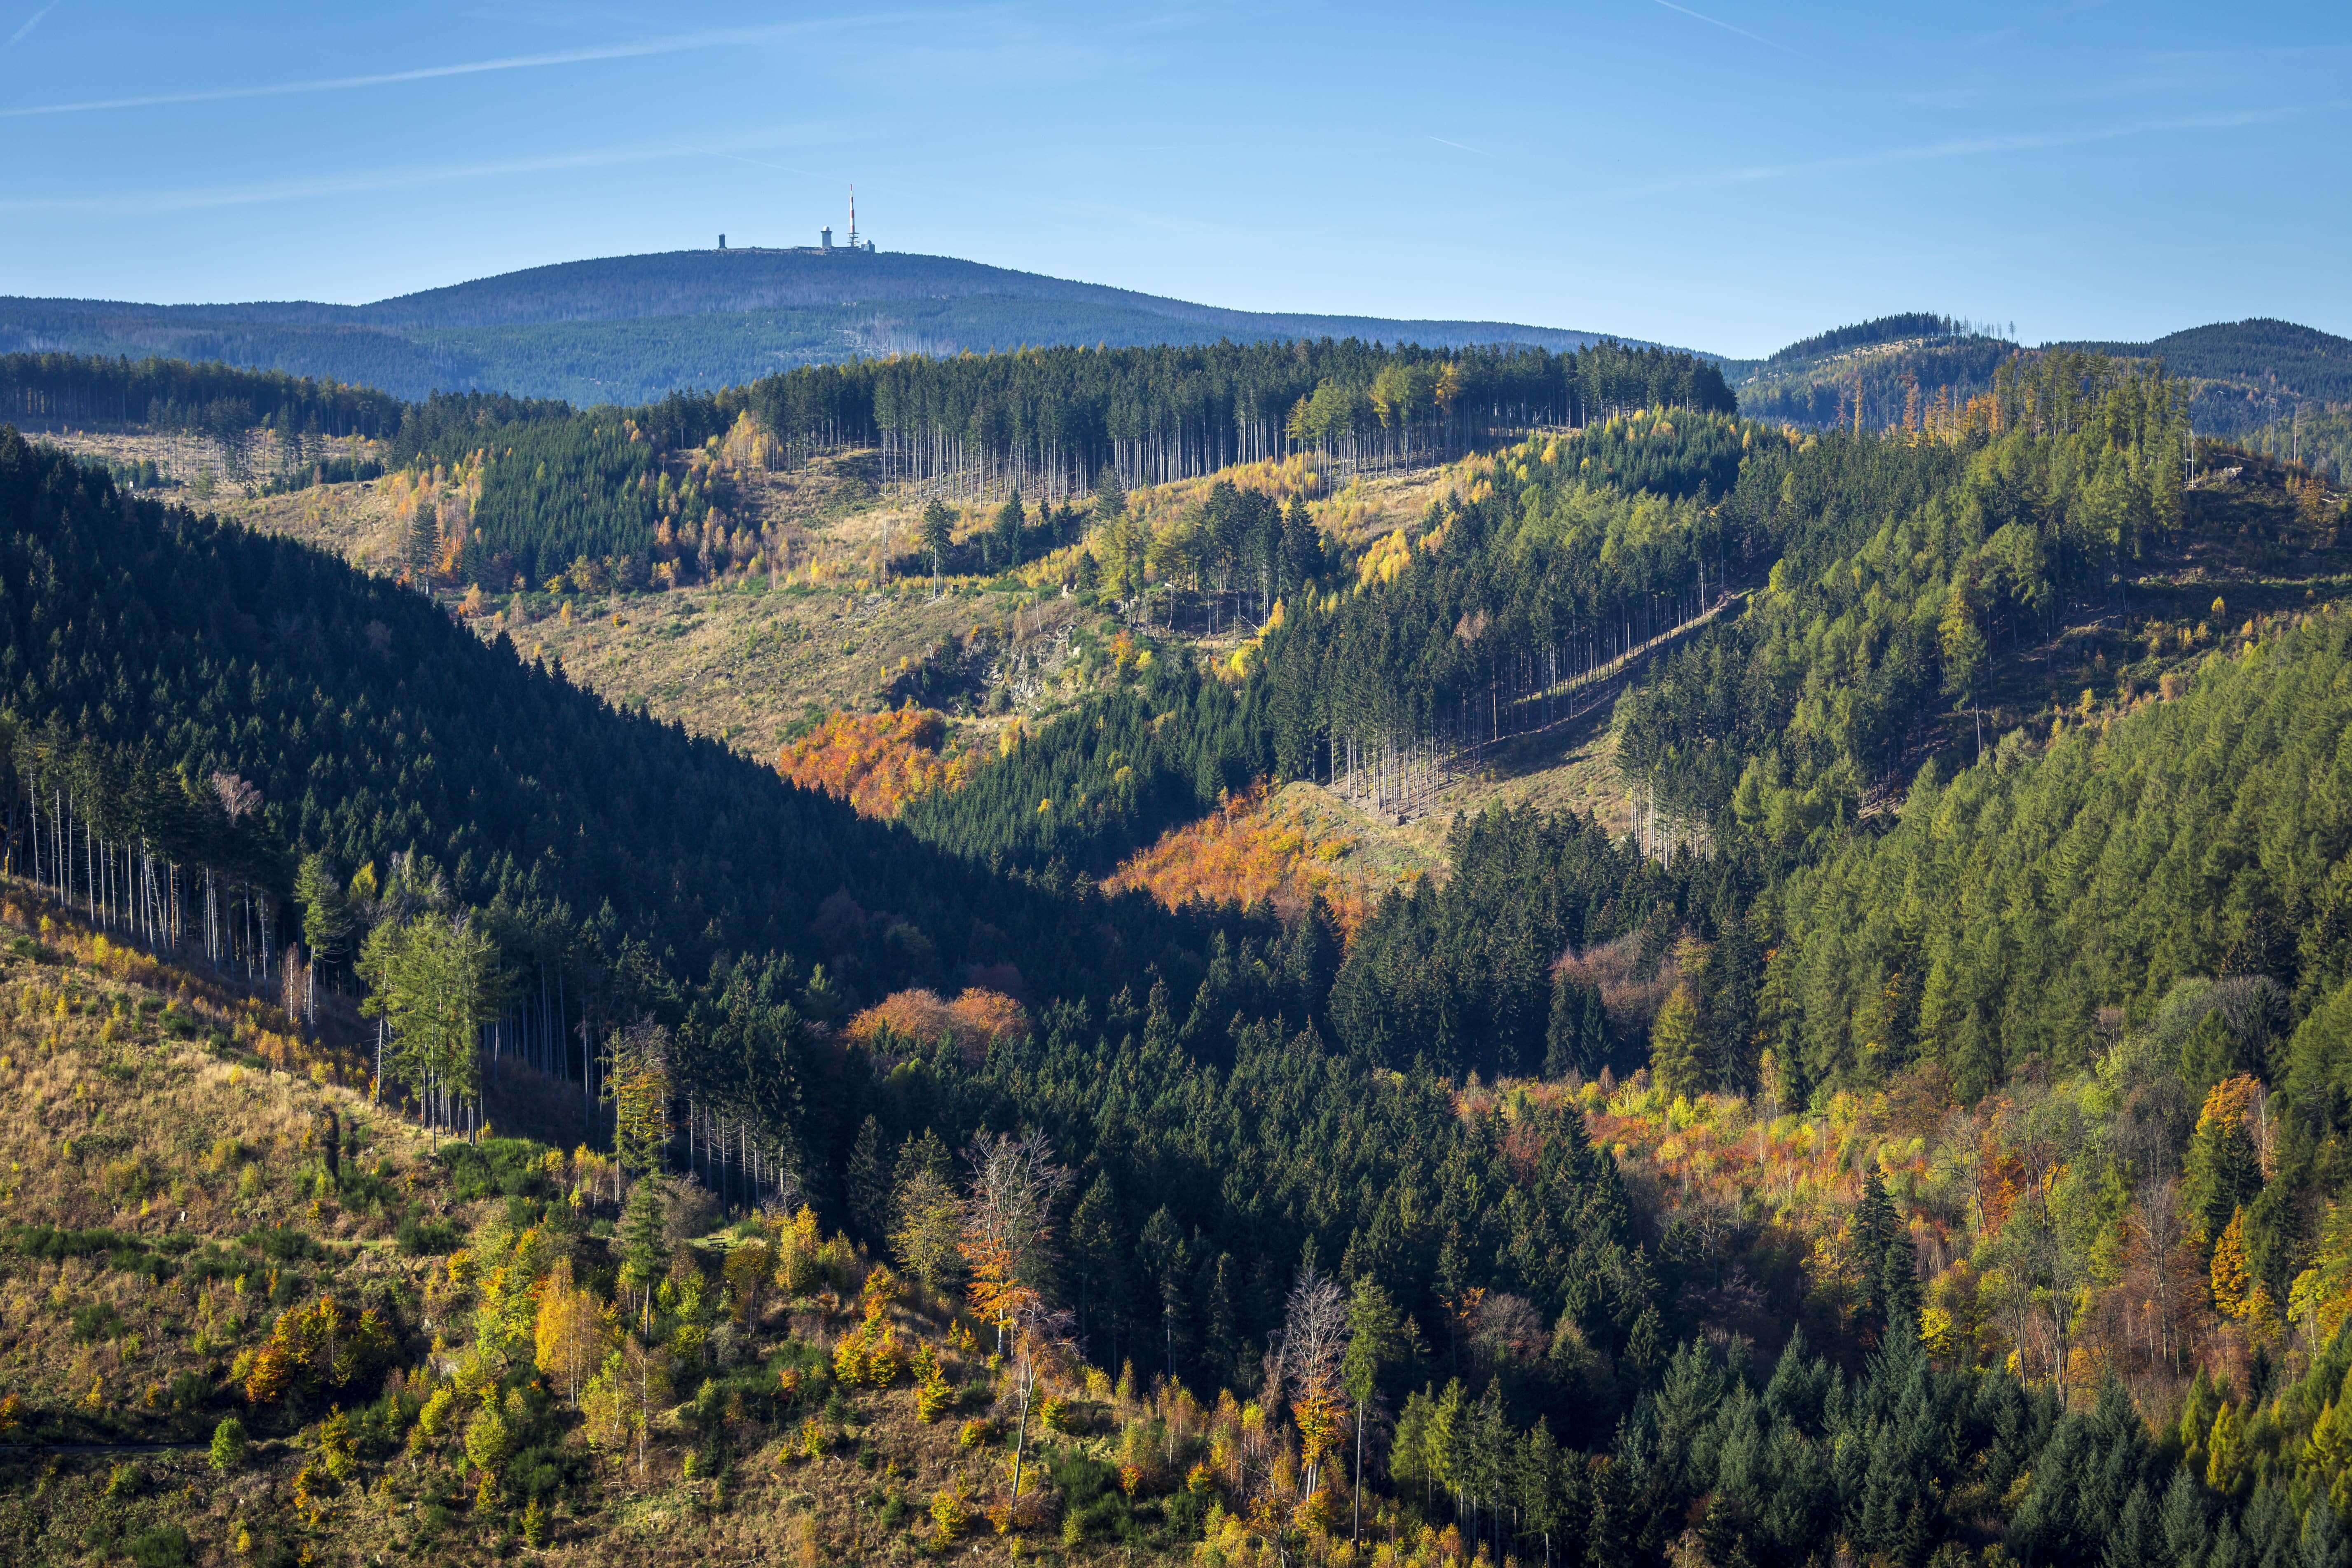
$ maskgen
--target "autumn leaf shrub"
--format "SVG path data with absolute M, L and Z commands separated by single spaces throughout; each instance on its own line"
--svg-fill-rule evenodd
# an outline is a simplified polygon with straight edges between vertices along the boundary
M 329 1295 L 320 1295 L 314 1303 L 280 1311 L 268 1339 L 244 1369 L 245 1396 L 257 1405 L 276 1404 L 289 1394 L 318 1389 L 341 1389 L 386 1363 L 393 1353 L 393 1333 L 374 1307 L 352 1312 Z
M 923 1045 L 950 1038 L 967 1065 L 979 1066 L 993 1045 L 1025 1038 L 1031 1030 L 1027 1012 L 1017 1000 L 1002 993 L 977 987 L 965 990 L 950 1001 L 943 1001 L 937 994 L 922 988 L 899 992 L 853 1016 L 847 1028 L 848 1037 L 872 1049 L 882 1050 L 892 1041 Z
M 1321 896 L 1342 934 L 1352 934 L 1381 890 L 1368 874 L 1350 869 L 1349 858 L 1361 841 L 1354 834 L 1298 823 L 1279 811 L 1264 781 L 1248 793 L 1228 798 L 1221 810 L 1162 835 L 1155 843 L 1129 857 L 1104 884 L 1105 891 L 1142 890 L 1171 910 L 1195 900 L 1253 905 L 1264 900 L 1287 918 L 1297 915 Z
M 778 769 L 788 780 L 846 801 L 862 816 L 884 819 L 896 816 L 908 801 L 929 793 L 955 790 L 965 781 L 971 763 L 968 752 L 942 752 L 946 724 L 942 714 L 928 710 L 904 708 L 878 714 L 833 713 L 806 735 L 787 745 L 779 755 Z

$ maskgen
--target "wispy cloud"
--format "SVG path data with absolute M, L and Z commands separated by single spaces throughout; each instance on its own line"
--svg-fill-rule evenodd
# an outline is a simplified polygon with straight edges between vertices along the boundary
M 1668 0 L 1654 0 L 1654 4 L 1676 13 L 1782 52 L 1808 58 L 1811 58 L 1790 47 L 1719 19 Z
M 0 118 L 68 114 L 331 92 L 496 72 L 548 68 L 750 45 L 806 33 L 891 25 L 914 19 L 914 14 L 905 13 L 780 24 L 677 35 L 613 44 L 423 67 L 404 70 L 236 87 L 164 92 L 0 109 Z M 28 22 L 16 37 L 31 29 Z
M 1991 154 L 2013 153 L 2128 139 L 2145 135 L 2201 130 L 2224 130 L 2275 122 L 2320 110 L 2344 107 L 2339 103 L 2222 111 L 2167 119 L 2147 120 L 2071 131 L 1960 138 L 1856 154 L 1735 168 L 1676 176 L 1604 194 L 1622 197 L 1726 186 L 1808 175 Z
M 5 45 L 0 47 L 12 47 L 31 33 L 49 13 L 55 9 L 58 0 L 50 0 L 49 4 L 43 5 L 11 33 Z
M 710 154 L 745 164 L 812 178 L 828 177 L 819 172 L 743 156 L 735 153 L 720 151 Z
M 646 147 L 616 147 L 475 163 L 392 167 L 304 176 L 244 185 L 196 187 L 110 194 L 0 199 L 0 212 L 127 216 L 194 211 L 372 194 L 470 180 L 697 158 L 737 156 L 720 148 L 668 144 Z M 736 144 L 757 148 L 822 139 L 814 128 L 793 134 L 772 131 Z

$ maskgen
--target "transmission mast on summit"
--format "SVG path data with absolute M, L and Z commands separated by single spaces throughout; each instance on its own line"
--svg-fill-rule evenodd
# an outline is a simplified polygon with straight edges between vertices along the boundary
M 855 192 L 853 184 L 849 188 L 849 208 L 848 247 L 855 254 L 859 248 L 859 240 L 855 212 Z

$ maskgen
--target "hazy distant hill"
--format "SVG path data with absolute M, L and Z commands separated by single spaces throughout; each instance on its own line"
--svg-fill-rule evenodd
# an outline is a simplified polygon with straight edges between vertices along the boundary
M 1574 350 L 1601 334 L 1505 322 L 1425 321 L 1234 310 L 945 258 L 843 250 L 694 251 L 586 260 L 538 268 L 352 307 L 303 301 L 176 306 L 69 300 L 0 299 L 0 352 L 49 350 L 209 359 L 369 384 L 414 399 L 435 390 L 485 389 L 590 402 L 642 402 L 675 388 L 738 384 L 795 364 L 897 352 L 957 353 L 1050 343 L 1154 344 L 1347 336 L 1441 346 L 1508 342 Z
M 2352 341 L 2286 321 L 2259 318 L 2187 329 L 2145 343 L 2088 342 L 2067 344 L 2117 355 L 2162 361 L 2168 373 L 2192 382 L 2192 416 L 2200 432 L 2233 436 L 2287 416 L 2296 405 L 2352 401 Z
M 1914 380 L 1926 400 L 1947 389 L 1960 399 L 1990 390 L 1993 369 L 2020 345 L 1933 314 L 1914 312 L 1836 329 L 1790 345 L 1763 361 L 1725 362 L 1724 371 L 1738 395 L 1743 414 L 1814 427 L 1853 418 L 1853 397 L 1860 395 L 1864 424 L 1876 428 L 1901 417 Z M 2299 405 L 2307 408 L 2352 400 L 2352 342 L 2288 321 L 2257 319 L 2188 329 L 2148 342 L 2065 342 L 2042 346 L 2095 351 L 2121 358 L 2156 361 L 2189 385 L 2192 423 L 2204 435 L 2238 436 L 2287 416 Z
M 1762 361 L 1741 362 L 1724 367 L 1739 397 L 1741 411 L 1752 417 L 1815 427 L 1853 420 L 1853 397 L 1860 395 L 1864 425 L 1877 429 L 1902 417 L 1912 380 L 1927 398 L 1947 388 L 1962 399 L 1990 388 L 1992 371 L 2017 345 L 1943 316 L 1912 311 L 1832 330 L 1789 345 Z

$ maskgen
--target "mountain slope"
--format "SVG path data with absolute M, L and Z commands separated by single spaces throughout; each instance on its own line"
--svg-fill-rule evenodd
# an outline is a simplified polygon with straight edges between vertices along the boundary
M 791 366 L 877 353 L 983 352 L 1044 343 L 1187 344 L 1348 336 L 1438 346 L 1510 342 L 1568 351 L 1599 340 L 1599 333 L 1512 323 L 1241 311 L 940 257 L 803 250 L 708 250 L 591 259 L 536 268 L 354 307 L 303 301 L 173 306 L 72 300 L 0 299 L 0 350 L 175 355 L 364 383 L 411 399 L 436 390 L 491 390 L 592 403 L 647 401 L 675 388 L 740 384 Z
M 1196 1562 L 1350 1561 L 1352 1406 L 1335 1383 L 1340 1314 L 1389 1341 L 1365 1373 L 1397 1417 L 1370 1452 L 1364 1518 L 1388 1563 L 1754 1562 L 2336 1563 L 2352 1253 L 2345 1116 L 2347 653 L 2331 493 L 2254 503 L 2258 459 L 2180 482 L 2188 437 L 2175 388 L 2144 368 L 2052 353 L 2004 372 L 1999 398 L 1909 431 L 1781 437 L 1679 370 L 1595 403 L 1631 410 L 1475 459 L 1427 515 L 1344 558 L 1288 553 L 1268 497 L 1202 503 L 1245 568 L 1255 540 L 1284 613 L 1209 675 L 1174 638 L 1124 626 L 1091 713 L 1008 738 L 963 793 L 905 819 L 942 848 L 1037 868 L 1006 910 L 1104 910 L 1059 889 L 1125 803 L 1189 793 L 1194 811 L 1269 765 L 1402 815 L 1526 736 L 1612 699 L 1618 659 L 1685 628 L 1687 648 L 1623 710 L 1620 756 L 1641 775 L 1641 837 L 1520 812 L 1457 826 L 1449 872 L 1371 911 L 1344 949 L 1324 919 L 1219 916 L 1188 956 L 1128 942 L 1085 973 L 1086 994 L 985 1038 L 936 995 L 895 994 L 834 1030 L 779 1028 L 791 1011 L 730 979 L 662 1002 L 697 1098 L 730 1078 L 767 1098 L 780 1062 L 830 1114 L 802 1170 L 851 1238 L 817 1257 L 814 1224 L 745 1223 L 725 1259 L 667 1238 L 656 1180 L 623 1206 L 593 1154 L 486 1150 L 515 1184 L 398 1311 L 403 1376 L 346 1421 L 324 1385 L 271 1398 L 247 1368 L 190 1365 L 183 1425 L 242 1398 L 271 1447 L 192 1539 L 438 1562 L 518 1531 L 580 1561 L 760 1558 L 770 1542 L 738 1534 L 821 1513 L 791 1558 L 860 1563 L 948 1550 L 987 1505 L 1045 1561 L 1183 1548 Z M 804 904 L 803 860 L 845 860 L 841 899 L 773 918 L 893 986 L 930 958 L 1029 952 L 1041 929 L 862 919 L 911 873 L 977 888 L 977 873 L 708 763 L 709 787 L 673 806 L 677 739 L 482 669 L 425 634 L 416 603 L 112 494 L 100 476 L 0 442 L 1 649 L 18 710 L 121 741 L 151 733 L 186 784 L 247 759 L 269 800 L 351 794 L 348 757 L 373 745 L 387 820 L 328 817 L 368 843 L 505 841 L 520 773 L 563 768 L 547 878 L 656 914 L 693 970 L 705 903 L 758 940 L 762 873 Z M 108 1410 L 103 1360 L 163 1350 L 178 1382 L 182 1294 L 132 1317 L 134 1249 L 47 1272 L 48 1231 L 6 1299 L 48 1345 L 120 1343 L 7 1412 L 43 1436 Z M 1034 1332 L 1013 1321 L 993 1368 L 990 1279 L 962 1334 L 856 1254 L 888 1247 L 926 1290 L 992 1239 L 954 1226 L 1052 1200 L 1071 1345 L 1027 1399 Z M 43 1093 L 18 1122 L 91 1156 L 105 1083 L 58 1077 L 56 1040 L 121 1040 L 147 999 L 4 989 L 0 1037 Z M 193 1458 L 116 1483 L 68 1458 L 69 1486 L 0 1488 L 0 1538 L 115 1545 L 209 1485 Z M 114 1208 L 26 1213 L 46 1226 L 164 1226 L 160 1182 L 204 1183 L 184 1156 L 106 1147 Z M 971 1207 L 954 1209 L 952 1151 L 1001 1129 L 1042 1131 L 1075 1178 L 1022 1192 L 976 1161 Z M 119 773 L 16 748 L 33 852 L 65 799 L 104 810 Z M 727 1183 L 730 1129 L 792 1125 L 768 1099 L 688 1111 L 671 1162 Z M 1144 514 L 1108 508 L 1082 581 L 1170 560 Z M 619 1356 L 570 1410 L 551 1299 Z M 171 780 L 67 845 L 179 834 Z M 267 879 L 273 840 L 203 808 L 214 858 Z M 1030 1513 L 1006 1500 L 1005 1435 L 1055 1449 Z M 1971 758 L 1980 700 L 1995 735 L 1940 792 L 1916 757 Z M 2051 643 L 2079 617 L 2105 638 L 2073 674 Z M 536 954 L 497 905 L 480 912 L 527 981 Z M 953 1375 L 902 1390 L 916 1344 Z M 963 1399 L 956 1437 L 908 1403 Z M 678 406 L 678 450 L 719 452 Z M 1902 813 L 1857 809 L 1918 778 Z M 620 1532 L 658 1521 L 666 1559 Z M 668 474 L 607 469 L 642 495 Z M 658 1126 L 627 1157 L 650 1176 Z
M 2200 433 L 2231 437 L 2288 415 L 2298 405 L 2352 400 L 2352 341 L 2292 322 L 2260 318 L 2188 329 L 2143 343 L 2091 343 L 2062 345 L 2126 357 L 2159 360 L 2170 374 L 2189 382 L 2191 415 Z
M 287 893 L 286 844 L 324 852 L 348 869 L 413 855 L 420 880 L 434 865 L 459 902 L 509 910 L 517 927 L 572 953 L 635 942 L 681 983 L 706 971 L 715 954 L 840 947 L 825 960 L 853 992 L 946 981 L 957 964 L 1019 962 L 1043 990 L 1078 994 L 1108 949 L 1049 975 L 1043 956 L 1070 943 L 1116 942 L 1139 900 L 1082 921 L 1065 901 L 964 867 L 709 741 L 618 710 L 498 640 L 485 643 L 422 596 L 302 546 L 118 494 L 104 476 L 0 431 L 0 709 L 36 745 L 16 765 L 45 770 L 88 797 L 118 793 L 163 813 L 151 834 L 173 858 Z M 179 789 L 207 797 L 221 776 L 241 779 L 257 794 L 236 833 L 204 803 L 173 805 Z M 811 934 L 821 906 L 847 887 L 866 908 L 829 906 L 830 942 Z
M 2187 329 L 2144 343 L 2084 342 L 2060 344 L 2122 357 L 2160 359 L 2173 375 L 2218 380 L 2268 381 L 2301 397 L 2329 401 L 2352 398 L 2352 341 L 2308 327 L 2274 319 L 2258 318 Z
M 2159 363 L 2184 385 L 2193 426 L 2199 434 L 2234 438 L 2304 406 L 2352 400 L 2352 341 L 2294 323 L 2263 318 L 2190 328 L 2147 342 L 2053 342 L 2036 351 L 1929 313 L 1913 311 L 1834 330 L 1788 346 L 1761 362 L 1727 362 L 1724 368 L 1749 416 L 1813 427 L 1854 422 L 1858 397 L 1863 428 L 1885 428 L 1912 415 L 1911 387 L 1916 384 L 1921 410 L 1943 395 L 1958 403 L 1992 390 L 1994 368 L 2015 353 L 2065 351 Z

